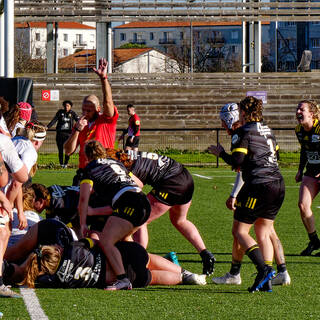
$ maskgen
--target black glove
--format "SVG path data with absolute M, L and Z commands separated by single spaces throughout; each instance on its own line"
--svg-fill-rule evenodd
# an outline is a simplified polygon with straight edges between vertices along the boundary
M 214 264 L 216 261 L 216 260 L 214 256 L 209 250 L 206 249 L 202 251 L 201 250 L 200 255 L 202 259 L 203 267 L 203 274 L 210 275 L 214 272 Z

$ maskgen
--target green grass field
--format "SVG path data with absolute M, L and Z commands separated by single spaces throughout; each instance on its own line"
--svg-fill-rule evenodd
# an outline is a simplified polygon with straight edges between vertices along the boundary
M 297 205 L 298 193 L 298 185 L 294 182 L 295 169 L 282 169 L 286 184 L 286 196 L 285 201 L 275 223 L 276 228 L 285 250 L 288 270 L 292 279 L 292 286 L 284 287 L 275 286 L 272 293 L 261 293 L 249 294 L 247 288 L 253 284 L 255 268 L 246 256 L 241 271 L 243 284 L 239 286 L 219 286 L 212 284 L 210 276 L 206 286 L 155 286 L 130 291 L 108 292 L 97 289 L 73 289 L 57 290 L 37 289 L 36 293 L 43 309 L 49 319 L 72 319 L 76 320 L 105 319 L 218 319 L 320 319 L 320 289 L 318 277 L 320 270 L 320 257 L 300 257 L 299 252 L 307 246 L 308 238 L 301 221 Z M 214 276 L 221 276 L 230 269 L 232 237 L 231 233 L 232 215 L 225 206 L 225 201 L 230 191 L 235 175 L 229 169 L 201 168 L 189 168 L 192 173 L 200 176 L 194 176 L 195 192 L 189 215 L 190 220 L 196 224 L 208 248 L 215 254 L 217 261 Z M 167 214 L 150 224 L 149 231 L 150 239 L 148 251 L 162 255 L 170 251 L 176 251 L 181 265 L 191 271 L 200 273 L 202 269 L 201 259 L 194 249 L 171 225 Z M 40 182 L 46 185 L 56 184 L 70 185 L 75 170 L 39 170 L 34 178 L 34 182 Z M 4 313 L 3 319 L 30 319 L 22 299 L 0 299 L 0 311 Z M 320 228 L 319 201 L 317 197 L 314 202 L 314 211 L 318 228 Z

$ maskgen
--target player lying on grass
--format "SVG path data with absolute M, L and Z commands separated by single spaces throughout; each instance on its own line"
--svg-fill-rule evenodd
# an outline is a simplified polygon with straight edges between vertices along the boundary
M 195 248 L 201 256 L 203 264 L 203 273 L 208 275 L 213 273 L 215 259 L 212 253 L 207 249 L 201 236 L 197 228 L 187 217 L 188 211 L 190 207 L 194 189 L 194 184 L 192 176 L 183 165 L 168 157 L 154 153 L 140 152 L 135 153 L 134 158 L 122 150 L 107 149 L 107 155 L 112 158 L 122 162 L 130 172 L 133 178 L 141 188 L 146 184 L 150 185 L 152 189 L 147 196 L 151 205 L 151 211 L 150 216 L 146 223 L 134 234 L 134 239 L 147 249 L 148 242 L 148 232 L 147 225 L 154 220 L 158 218 L 169 210 L 170 220 L 175 227 Z
M 224 275 L 225 276 L 212 278 L 213 283 L 218 284 L 233 284 L 240 285 L 241 283 L 240 270 L 243 257 L 245 253 L 242 249 L 235 235 L 233 238 L 232 257 L 231 270 Z M 273 230 L 270 235 L 274 250 L 274 254 L 277 265 L 278 274 L 272 280 L 272 285 L 288 285 L 291 283 L 291 279 L 286 267 L 286 265 L 283 248 L 280 240 L 273 226 Z M 227 133 L 232 136 L 236 135 L 236 131 L 241 125 L 239 118 L 239 106 L 235 103 L 229 103 L 222 107 L 220 112 L 220 116 L 222 127 L 226 129 Z M 237 174 L 236 180 L 230 196 L 229 197 L 226 202 L 227 208 L 234 211 L 236 208 L 235 204 L 237 195 L 244 183 L 242 179 L 241 170 Z M 208 149 L 209 152 L 219 156 L 222 147 L 218 145 L 216 146 L 212 145 Z M 238 224 L 237 220 L 234 220 L 233 225 L 233 229 L 236 229 L 236 225 Z
M 76 241 L 70 229 L 61 222 L 54 219 L 46 219 L 33 226 L 21 240 L 6 252 L 6 260 L 4 272 L 6 281 L 21 282 L 30 287 L 38 286 L 71 288 L 92 287 L 105 288 L 109 283 L 113 283 L 117 279 L 100 247 L 96 245 L 94 240 L 88 238 Z M 145 249 L 137 243 L 120 241 L 116 245 L 121 255 L 128 276 L 134 288 L 143 287 L 150 285 L 164 285 L 193 284 L 202 285 L 206 284 L 205 275 L 197 275 L 185 270 L 160 256 L 147 253 Z M 25 259 L 27 259 L 20 265 L 7 262 Z M 24 252 L 20 249 L 24 247 Z

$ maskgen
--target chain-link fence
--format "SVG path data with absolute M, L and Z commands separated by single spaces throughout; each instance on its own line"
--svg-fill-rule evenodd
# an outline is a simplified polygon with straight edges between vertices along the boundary
M 219 161 L 216 157 L 206 152 L 209 145 L 216 145 L 218 142 L 223 145 L 227 152 L 230 148 L 230 137 L 222 128 L 211 128 L 207 129 L 145 129 L 141 131 L 139 150 L 151 152 L 151 151 L 167 155 L 186 165 L 205 166 L 205 165 L 214 166 L 225 165 L 222 160 Z M 277 139 L 281 155 L 280 159 L 282 164 L 290 165 L 299 163 L 299 144 L 296 138 L 294 128 L 274 128 L 273 131 Z M 54 166 L 59 165 L 58 156 L 58 152 L 55 139 L 55 130 L 49 130 L 47 137 L 40 151 L 38 164 L 48 166 Z M 78 164 L 78 150 L 70 157 L 69 165 L 76 168 Z M 116 143 L 116 147 L 123 148 L 123 142 Z M 118 138 L 122 132 L 120 128 L 117 133 Z

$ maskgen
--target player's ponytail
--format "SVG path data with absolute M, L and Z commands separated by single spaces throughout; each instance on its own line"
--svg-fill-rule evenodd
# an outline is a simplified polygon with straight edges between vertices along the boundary
M 40 273 L 45 274 L 49 274 L 51 275 L 55 273 L 58 267 L 60 262 L 61 256 L 60 250 L 55 246 L 44 246 L 34 250 L 29 256 L 27 260 L 25 277 L 20 284 L 28 286 L 30 288 L 34 288 L 36 280 Z

